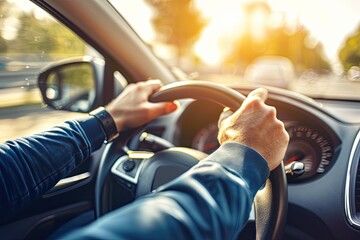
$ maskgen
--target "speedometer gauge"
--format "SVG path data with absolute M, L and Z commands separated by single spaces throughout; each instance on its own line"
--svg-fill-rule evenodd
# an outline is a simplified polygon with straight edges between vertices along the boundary
M 290 138 L 289 144 L 284 159 L 284 165 L 287 165 L 294 161 L 298 161 L 303 163 L 305 167 L 305 172 L 301 176 L 289 177 L 287 181 L 302 181 L 316 176 L 326 172 L 331 165 L 331 160 L 333 159 L 334 151 L 333 143 L 328 136 L 324 133 L 311 127 L 303 125 L 298 122 L 287 122 L 285 125 Z M 218 128 L 216 121 L 204 127 L 197 132 L 193 138 L 191 145 L 191 147 L 200 151 L 210 154 L 216 150 L 219 146 L 217 138 Z
M 218 128 L 217 123 L 211 123 L 199 131 L 195 136 L 192 143 L 192 148 L 196 149 L 205 153 L 210 154 L 216 150 L 219 146 L 218 139 L 217 141 Z
M 299 161 L 304 163 L 305 167 L 305 173 L 299 177 L 293 180 L 303 180 L 318 174 L 324 173 L 330 165 L 333 154 L 333 149 L 329 140 L 323 135 L 317 131 L 309 127 L 293 124 L 287 125 L 287 130 L 289 134 L 290 139 L 287 151 L 284 160 L 284 164 L 286 165 L 294 161 Z

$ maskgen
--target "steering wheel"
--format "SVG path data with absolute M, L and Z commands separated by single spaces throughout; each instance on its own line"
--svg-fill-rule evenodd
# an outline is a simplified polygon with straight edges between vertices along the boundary
M 95 192 L 95 204 L 96 216 L 98 217 L 110 211 L 116 207 L 122 206 L 138 197 L 148 193 L 165 183 L 170 181 L 183 173 L 193 166 L 200 160 L 206 157 L 206 154 L 193 149 L 174 147 L 155 153 L 150 152 L 130 151 L 127 148 L 127 142 L 130 138 L 131 132 L 121 132 L 119 138 L 108 144 L 105 149 L 99 166 Z M 271 172 L 264 188 L 258 191 L 254 201 L 255 205 L 256 239 L 281 239 L 283 234 L 287 211 L 287 184 L 283 164 Z M 208 100 L 229 108 L 234 111 L 240 107 L 245 97 L 238 92 L 228 87 L 207 82 L 193 81 L 185 81 L 166 85 L 152 95 L 149 100 L 153 102 L 170 101 L 186 98 L 201 99 Z M 116 197 L 121 200 L 115 206 L 112 199 L 115 195 L 121 195 Z M 120 183 L 115 187 L 114 181 Z

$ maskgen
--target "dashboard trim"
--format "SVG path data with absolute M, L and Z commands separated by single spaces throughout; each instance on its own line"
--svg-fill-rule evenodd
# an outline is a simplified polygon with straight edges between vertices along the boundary
M 341 123 L 349 123 L 342 119 L 340 118 L 331 112 L 328 111 L 328 110 L 323 103 L 315 100 L 304 95 L 294 92 L 292 92 L 286 89 L 283 89 L 272 87 L 262 85 L 252 84 L 227 84 L 227 86 L 231 88 L 244 94 L 248 94 L 249 93 L 253 90 L 257 88 L 262 87 L 268 89 L 269 93 L 268 99 L 272 99 L 276 100 L 283 101 L 282 99 L 285 97 L 295 101 L 303 104 L 308 107 L 310 107 L 332 118 Z M 244 89 L 246 92 L 248 93 L 244 93 Z
M 356 213 L 354 213 L 353 202 L 352 198 L 351 197 L 351 190 L 353 190 L 352 186 L 354 186 L 354 184 L 352 184 L 352 173 L 355 171 L 351 171 L 353 167 L 359 159 L 360 155 L 358 150 L 360 149 L 360 132 L 359 130 L 356 137 L 350 153 L 349 163 L 346 176 L 345 191 L 345 213 L 348 221 L 351 225 L 352 226 L 357 228 L 360 229 L 360 219 L 356 217 Z

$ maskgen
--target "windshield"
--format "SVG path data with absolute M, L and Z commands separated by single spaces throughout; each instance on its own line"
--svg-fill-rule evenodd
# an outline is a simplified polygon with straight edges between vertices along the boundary
M 313 0 L 277 0 L 259 1 L 223 0 L 219 1 L 195 0 L 135 0 L 129 1 L 111 0 L 113 4 L 145 42 L 152 48 L 154 53 L 169 65 L 179 67 L 194 78 L 204 80 L 226 83 L 262 84 L 284 88 L 317 98 L 348 99 L 360 99 L 360 6 L 357 0 L 335 0 L 331 1 Z

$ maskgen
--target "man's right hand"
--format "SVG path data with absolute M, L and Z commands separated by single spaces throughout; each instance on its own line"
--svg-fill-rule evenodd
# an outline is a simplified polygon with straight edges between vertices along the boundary
M 228 142 L 234 142 L 242 144 L 253 149 L 263 156 L 267 162 L 270 170 L 275 169 L 280 164 L 284 157 L 288 142 L 289 142 L 289 136 L 284 127 L 284 125 L 276 116 L 276 110 L 274 107 L 266 105 L 265 101 L 267 98 L 267 89 L 260 88 L 251 92 L 247 97 L 240 108 L 229 116 L 223 117 L 230 114 L 228 112 L 223 113 L 222 119 L 220 121 L 218 139 L 220 144 Z
M 162 85 L 161 80 L 150 80 L 143 82 L 139 82 L 135 84 L 130 84 L 124 89 L 122 93 L 118 96 L 110 103 L 105 107 L 106 109 L 113 118 L 117 127 L 118 132 L 130 128 L 134 128 L 142 125 L 162 115 L 170 113 L 174 111 L 178 108 L 177 104 L 174 102 L 168 102 L 152 103 L 148 101 L 149 96 L 159 89 Z

